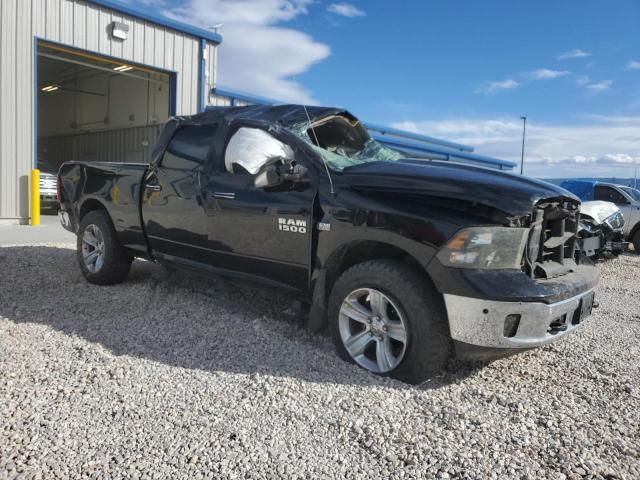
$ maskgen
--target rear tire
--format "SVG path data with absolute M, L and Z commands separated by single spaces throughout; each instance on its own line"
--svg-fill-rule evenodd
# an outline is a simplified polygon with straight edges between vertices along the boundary
M 119 242 L 113 225 L 107 213 L 98 209 L 88 213 L 81 219 L 77 241 L 77 257 L 81 272 L 88 282 L 100 285 L 110 285 L 122 282 L 128 275 L 133 258 L 129 256 Z
M 341 358 L 359 365 L 375 374 L 392 377 L 405 382 L 414 384 L 419 383 L 443 370 L 452 352 L 452 342 L 450 338 L 445 307 L 442 298 L 427 276 L 402 262 L 394 260 L 374 260 L 355 265 L 343 273 L 333 287 L 329 302 L 329 326 L 336 349 Z
M 640 230 L 638 230 L 634 235 L 632 238 L 632 242 L 634 247 L 634 250 L 636 254 L 640 254 Z

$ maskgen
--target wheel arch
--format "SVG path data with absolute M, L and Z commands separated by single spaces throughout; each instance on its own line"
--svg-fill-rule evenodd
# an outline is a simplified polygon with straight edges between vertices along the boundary
M 372 260 L 383 259 L 395 259 L 403 261 L 409 264 L 415 268 L 427 274 L 419 261 L 409 252 L 400 247 L 382 241 L 374 240 L 364 240 L 347 243 L 334 252 L 328 259 L 326 263 L 327 275 L 327 286 L 329 292 L 342 273 L 357 264 Z
M 433 282 L 421 262 L 407 250 L 392 244 L 377 240 L 361 240 L 347 243 L 335 250 L 327 259 L 322 268 L 314 273 L 314 278 L 312 306 L 308 325 L 311 330 L 316 331 L 323 330 L 327 324 L 327 310 L 329 297 L 336 282 L 345 271 L 357 264 L 372 260 L 393 259 L 404 262 L 423 274 L 428 281 Z
M 92 211 L 101 210 L 105 212 L 110 220 L 111 217 L 107 208 L 102 202 L 94 198 L 87 198 L 80 206 L 78 212 L 78 225 L 81 222 L 83 217 L 88 213 Z

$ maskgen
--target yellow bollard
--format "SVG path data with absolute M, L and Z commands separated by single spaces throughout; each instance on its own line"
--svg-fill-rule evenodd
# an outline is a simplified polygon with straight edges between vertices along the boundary
M 33 169 L 31 173 L 31 223 L 33 226 L 40 225 L 40 171 L 37 169 Z

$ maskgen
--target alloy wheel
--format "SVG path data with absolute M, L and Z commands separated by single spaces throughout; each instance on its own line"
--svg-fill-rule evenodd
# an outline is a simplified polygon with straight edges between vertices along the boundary
M 99 227 L 93 224 L 89 224 L 84 230 L 82 238 L 82 255 L 85 266 L 89 272 L 94 273 L 99 272 L 104 264 L 105 248 L 105 244 L 103 235 Z
M 343 345 L 353 360 L 361 366 L 375 373 L 386 373 L 396 368 L 404 358 L 407 344 L 407 332 L 406 323 L 401 311 L 389 297 L 381 291 L 370 288 L 362 288 L 349 293 L 342 303 L 339 314 L 339 331 Z

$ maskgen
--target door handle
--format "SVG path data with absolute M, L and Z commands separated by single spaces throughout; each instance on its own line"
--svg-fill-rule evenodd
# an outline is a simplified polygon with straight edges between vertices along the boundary
M 158 192 L 162 190 L 162 186 L 159 184 L 146 184 L 145 187 L 146 190 L 154 192 Z
M 235 199 L 235 193 L 231 192 L 214 192 L 213 195 L 214 198 L 225 199 L 229 199 L 231 200 Z

